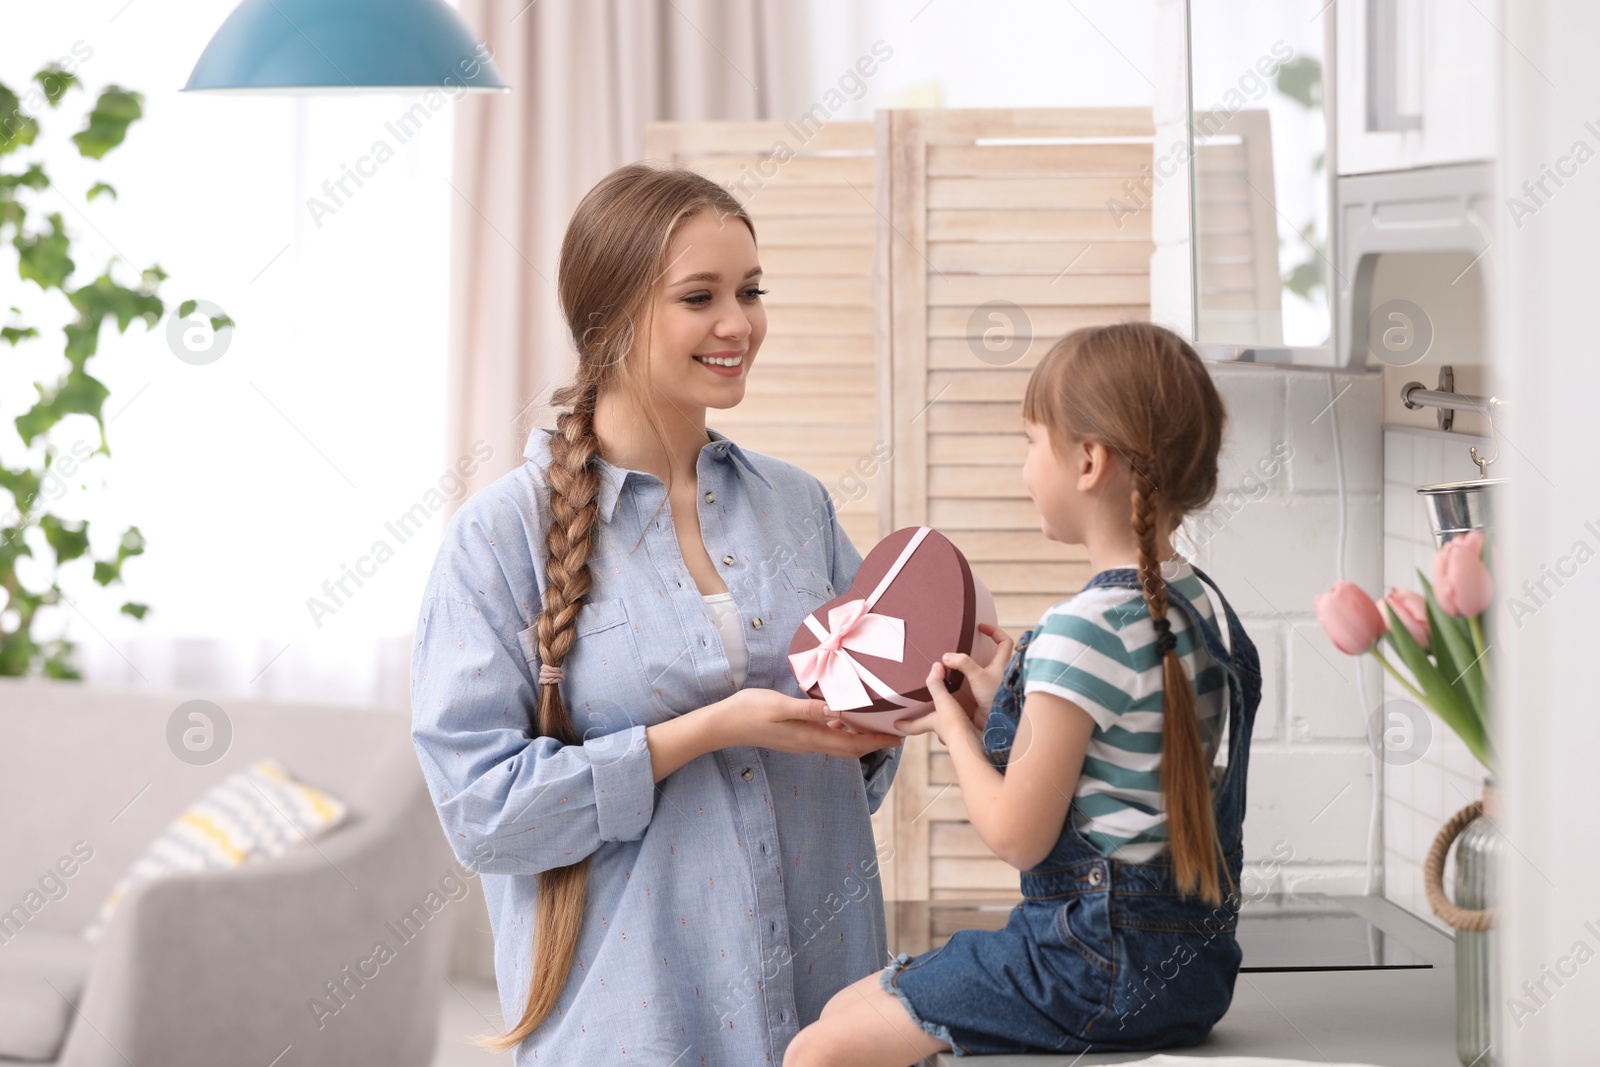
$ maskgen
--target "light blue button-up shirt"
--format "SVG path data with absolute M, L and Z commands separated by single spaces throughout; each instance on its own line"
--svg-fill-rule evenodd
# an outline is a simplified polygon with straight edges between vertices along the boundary
M 599 519 L 591 568 L 594 584 L 577 617 L 577 637 L 564 665 L 563 696 L 583 743 L 567 745 L 534 732 L 540 661 L 534 631 L 543 588 L 550 430 L 534 429 L 521 466 L 469 497 L 449 522 L 422 602 L 411 669 L 413 739 L 444 829 L 458 858 L 481 876 L 495 940 L 498 987 L 507 1028 L 521 1017 L 527 994 L 538 872 L 592 857 L 578 955 L 555 1011 L 517 1048 L 516 1062 L 562 1065 L 617 1063 L 709 1067 L 779 1064 L 791 1036 L 816 1018 L 832 993 L 887 963 L 882 892 L 871 820 L 898 767 L 899 746 L 858 759 L 731 746 L 702 755 L 655 783 L 645 727 L 728 697 L 735 689 L 719 633 L 680 551 L 663 480 L 600 462 Z M 712 429 L 696 463 L 702 541 L 737 604 L 749 655 L 747 685 L 803 696 L 787 661 L 789 642 L 805 615 L 851 584 L 862 558 L 841 528 L 823 483 L 791 464 L 749 451 Z

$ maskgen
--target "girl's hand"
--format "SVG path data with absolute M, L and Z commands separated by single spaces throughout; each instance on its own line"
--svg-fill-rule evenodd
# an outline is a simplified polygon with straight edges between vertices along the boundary
M 995 641 L 998 647 L 987 667 L 980 667 L 969 655 L 962 653 L 946 653 L 941 660 L 947 668 L 960 671 L 965 675 L 964 689 L 969 687 L 975 706 L 970 711 L 970 718 L 980 732 L 985 728 L 989 712 L 1015 648 L 1014 639 L 999 627 L 979 622 L 978 629 Z
M 827 711 L 823 700 L 788 695 L 771 689 L 746 688 L 711 706 L 717 716 L 716 732 L 720 747 L 749 745 L 790 753 L 823 753 L 833 756 L 859 758 L 879 749 L 902 744 L 902 737 L 848 726 L 836 712 Z
M 945 684 L 946 670 L 943 664 L 936 662 L 932 665 L 926 684 L 933 698 L 934 710 L 915 719 L 900 721 L 897 725 L 909 735 L 932 732 L 948 747 L 961 730 L 982 731 L 982 726 L 977 724 L 955 695 L 948 691 Z M 982 711 L 987 715 L 988 708 L 985 704 Z

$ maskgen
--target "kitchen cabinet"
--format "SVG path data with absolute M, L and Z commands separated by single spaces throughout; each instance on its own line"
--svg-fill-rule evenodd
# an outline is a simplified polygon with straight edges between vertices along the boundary
M 1496 155 L 1498 135 L 1500 0 L 1340 0 L 1334 7 L 1336 21 L 1337 173 L 1356 174 L 1488 160 Z

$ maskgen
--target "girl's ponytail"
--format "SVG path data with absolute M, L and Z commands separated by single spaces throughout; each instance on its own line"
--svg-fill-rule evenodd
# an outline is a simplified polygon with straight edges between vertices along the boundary
M 1163 670 L 1163 718 L 1160 775 L 1174 880 L 1184 895 L 1198 894 L 1209 904 L 1220 905 L 1222 900 L 1216 861 L 1221 856 L 1212 803 L 1209 775 L 1199 734 L 1194 692 L 1183 666 L 1167 614 L 1168 597 L 1155 546 L 1159 492 L 1143 470 L 1134 469 L 1132 496 L 1133 528 L 1138 540 L 1139 576 L 1150 617 L 1156 629 Z M 1223 866 L 1234 894 L 1238 891 L 1224 861 Z

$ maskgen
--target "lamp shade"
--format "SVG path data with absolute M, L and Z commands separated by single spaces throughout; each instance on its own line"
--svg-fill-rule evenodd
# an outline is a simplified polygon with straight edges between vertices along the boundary
M 510 91 L 489 58 L 489 48 L 476 39 L 453 9 L 441 0 L 242 0 L 218 29 L 199 58 L 183 91 L 295 94 L 428 90 L 471 91 Z

